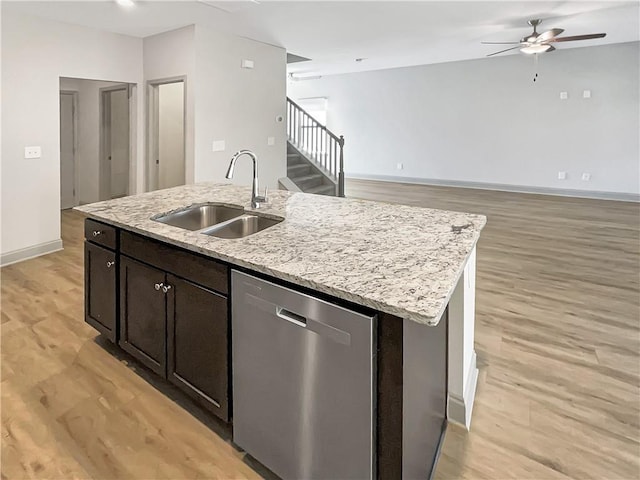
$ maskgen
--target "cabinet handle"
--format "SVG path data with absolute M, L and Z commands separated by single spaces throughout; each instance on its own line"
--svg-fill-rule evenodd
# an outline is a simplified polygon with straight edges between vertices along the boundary
M 97 231 L 93 231 L 92 235 L 94 236 L 92 237 L 96 237 L 102 234 L 102 231 L 96 230 Z
M 107 261 L 106 264 L 107 268 L 111 268 L 114 264 L 115 266 L 115 261 Z
M 169 289 L 170 291 L 172 287 L 171 285 L 166 285 L 162 287 L 162 289 L 164 293 L 168 293 Z
M 163 283 L 156 283 L 154 286 L 155 290 L 158 291 L 165 286 L 164 285 Z

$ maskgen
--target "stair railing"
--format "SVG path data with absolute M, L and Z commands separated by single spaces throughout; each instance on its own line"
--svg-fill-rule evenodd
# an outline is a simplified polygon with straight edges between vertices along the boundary
M 344 137 L 336 135 L 315 119 L 291 99 L 287 97 L 287 132 L 289 141 L 297 148 L 312 160 L 328 174 L 337 184 L 337 195 L 344 198 Z

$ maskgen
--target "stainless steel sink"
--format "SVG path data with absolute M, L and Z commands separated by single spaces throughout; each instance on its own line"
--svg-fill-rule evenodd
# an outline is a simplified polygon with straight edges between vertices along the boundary
M 226 239 L 235 239 L 242 238 L 261 231 L 279 223 L 283 220 L 281 219 L 276 219 L 247 214 L 244 215 L 202 232 L 207 235 L 213 236 Z
M 193 231 L 200 230 L 232 219 L 243 215 L 244 211 L 243 207 L 233 207 L 217 204 L 201 204 L 192 206 L 167 214 L 151 218 L 158 222 Z

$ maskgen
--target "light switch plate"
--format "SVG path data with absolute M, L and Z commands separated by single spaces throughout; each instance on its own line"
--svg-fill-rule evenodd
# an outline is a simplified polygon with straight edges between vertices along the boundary
M 563 171 L 559 171 L 558 174 L 558 179 L 561 180 L 566 180 L 567 177 L 567 173 Z
M 253 69 L 254 67 L 254 62 L 253 60 L 243 59 L 241 63 L 241 68 L 246 69 Z
M 587 172 L 584 172 L 581 177 L 583 181 L 590 181 L 591 179 L 591 174 Z
M 29 147 L 25 147 L 24 152 L 24 158 L 26 159 L 30 159 L 41 158 L 41 147 L 39 146 L 31 146 Z
M 270 146 L 274 146 L 275 144 L 275 137 L 268 137 L 267 141 L 267 145 Z
M 589 90 L 584 90 L 583 93 L 583 98 L 591 98 L 591 91 Z
M 212 151 L 214 152 L 218 152 L 225 151 L 226 149 L 226 144 L 224 140 L 214 140 L 212 143 Z
M 568 99 L 568 92 L 560 92 L 560 98 L 561 100 L 565 100 Z

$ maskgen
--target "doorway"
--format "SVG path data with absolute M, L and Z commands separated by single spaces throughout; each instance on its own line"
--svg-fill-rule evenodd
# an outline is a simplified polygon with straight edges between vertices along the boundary
M 100 171 L 100 183 L 101 199 L 111 199 L 125 196 L 129 194 L 130 146 L 130 88 L 127 83 L 113 87 L 100 88 L 101 123 L 100 134 L 101 138 Z
M 174 78 L 148 82 L 149 107 L 148 146 L 149 156 L 147 182 L 149 190 L 163 189 L 185 184 L 185 145 L 186 77 L 176 77 Z
M 77 205 L 76 186 L 76 162 L 77 138 L 77 92 L 71 91 L 60 91 L 60 210 L 72 208 Z

